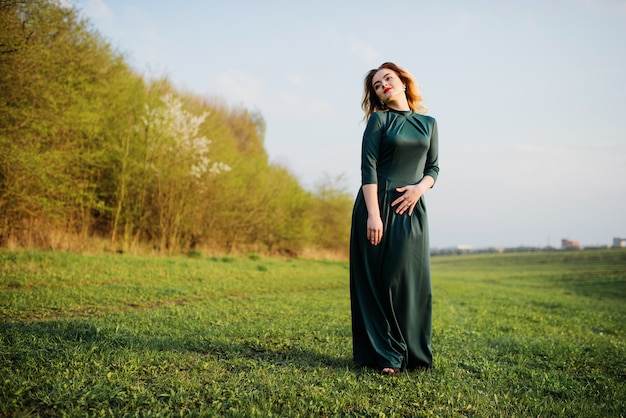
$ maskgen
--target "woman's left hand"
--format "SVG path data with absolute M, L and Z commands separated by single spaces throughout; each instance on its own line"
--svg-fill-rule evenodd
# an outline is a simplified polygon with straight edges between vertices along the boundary
M 393 207 L 397 206 L 395 212 L 400 215 L 404 214 L 408 209 L 408 215 L 411 216 L 413 212 L 415 206 L 424 192 L 420 185 L 409 185 L 402 187 L 396 188 L 397 192 L 404 193 L 390 204 Z

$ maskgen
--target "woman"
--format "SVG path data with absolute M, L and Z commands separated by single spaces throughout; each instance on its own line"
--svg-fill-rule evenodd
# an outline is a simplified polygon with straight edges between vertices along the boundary
M 365 79 L 362 105 L 367 123 L 363 136 L 361 169 L 362 183 L 353 208 L 350 248 L 350 281 L 354 359 L 357 364 L 373 367 L 388 375 L 397 375 L 401 369 L 433 368 L 431 342 L 432 304 L 429 245 L 426 209 L 423 196 L 434 184 L 439 173 L 437 124 L 434 118 L 423 114 L 426 109 L 422 104 L 417 84 L 408 72 L 392 63 L 385 63 L 369 72 Z

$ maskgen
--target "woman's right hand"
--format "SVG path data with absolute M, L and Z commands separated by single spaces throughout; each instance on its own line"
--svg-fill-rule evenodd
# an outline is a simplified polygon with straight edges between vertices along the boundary
M 373 245 L 378 245 L 381 241 L 383 234 L 383 224 L 380 216 L 368 216 L 367 223 L 367 238 L 369 242 Z
M 383 231 L 383 225 L 379 209 L 379 205 L 377 195 L 377 184 L 364 184 L 362 187 L 363 194 L 367 209 L 368 214 L 367 223 L 367 240 L 373 245 L 378 245 L 382 239 Z

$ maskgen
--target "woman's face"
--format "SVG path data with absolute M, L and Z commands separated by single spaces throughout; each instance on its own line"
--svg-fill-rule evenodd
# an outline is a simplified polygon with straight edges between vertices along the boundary
M 387 103 L 395 96 L 399 94 L 404 94 L 405 86 L 395 72 L 389 69 L 383 68 L 374 74 L 372 81 L 372 86 L 377 96 L 382 102 Z

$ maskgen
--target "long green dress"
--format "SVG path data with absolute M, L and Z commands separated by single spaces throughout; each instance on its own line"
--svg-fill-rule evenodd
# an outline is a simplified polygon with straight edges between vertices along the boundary
M 386 112 L 374 112 L 370 117 L 363 135 L 361 172 L 363 184 L 377 184 L 379 205 L 383 226 L 383 236 L 380 244 L 373 246 L 368 242 L 366 227 L 368 214 L 362 190 L 358 194 L 353 208 L 350 247 L 350 282 L 354 362 L 358 364 L 380 368 L 387 367 L 407 369 L 434 367 L 431 345 L 432 302 L 429 239 L 424 196 L 418 201 L 411 216 L 406 212 L 399 216 L 390 205 L 400 194 L 395 188 L 417 183 L 427 174 L 436 180 L 439 170 L 437 124 L 434 118 L 409 111 L 390 110 Z

